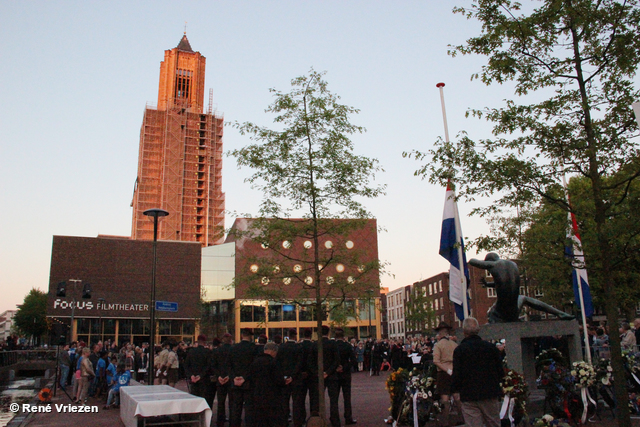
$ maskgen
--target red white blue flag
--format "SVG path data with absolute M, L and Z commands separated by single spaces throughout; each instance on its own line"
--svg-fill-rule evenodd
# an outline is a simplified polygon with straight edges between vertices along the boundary
M 457 317 L 462 321 L 469 313 L 464 313 L 463 302 L 467 291 L 469 280 L 469 273 L 467 265 L 464 244 L 455 196 L 451 183 L 448 183 L 446 192 L 439 254 L 449 261 L 450 265 L 449 278 L 449 298 L 454 304 Z
M 584 302 L 584 313 L 586 317 L 592 316 L 594 310 L 588 281 L 587 272 L 585 265 L 585 258 L 582 249 L 582 245 L 577 223 L 575 216 L 572 212 L 569 212 L 569 219 L 571 226 L 567 233 L 567 238 L 572 242 L 571 247 L 566 248 L 567 256 L 571 257 L 572 267 L 572 280 L 574 293 L 577 305 L 582 308 Z

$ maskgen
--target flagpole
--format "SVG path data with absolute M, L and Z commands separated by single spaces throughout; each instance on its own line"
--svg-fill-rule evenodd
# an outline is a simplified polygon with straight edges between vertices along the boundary
M 465 268 L 462 250 L 462 242 L 458 240 L 456 243 L 458 255 L 460 272 L 460 279 L 463 292 L 462 299 L 463 315 L 465 319 L 469 314 L 467 295 L 467 286 L 465 272 Z M 441 82 L 435 86 L 439 88 L 445 135 L 445 142 L 448 143 L 450 142 L 449 138 L 448 125 L 446 116 L 446 112 L 443 89 L 445 84 Z M 460 224 L 458 220 L 459 216 L 457 210 L 457 202 L 455 205 L 455 226 L 457 239 L 461 238 L 462 234 Z M 454 193 L 455 195 L 455 188 Z
M 581 310 L 581 315 L 583 327 L 583 331 L 585 347 L 585 351 L 588 363 L 592 365 L 592 360 L 588 335 L 588 331 L 585 306 L 581 278 L 576 270 L 575 266 L 572 262 L 572 268 L 574 271 L 571 275 L 575 274 L 576 278 L 579 295 Z M 564 172 L 564 168 L 562 168 L 562 179 L 570 210 L 571 206 L 566 178 Z M 569 217 L 571 220 L 571 229 L 573 234 L 573 217 L 571 211 L 569 210 Z M 573 238 L 571 242 L 573 248 L 574 243 Z

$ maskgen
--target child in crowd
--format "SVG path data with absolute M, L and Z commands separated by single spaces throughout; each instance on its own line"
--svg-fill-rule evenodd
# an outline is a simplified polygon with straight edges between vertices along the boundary
M 117 365 L 117 371 L 114 379 L 113 380 L 113 384 L 109 392 L 107 403 L 102 409 L 109 409 L 113 405 L 114 408 L 118 408 L 120 404 L 120 388 L 124 386 L 128 386 L 130 382 L 131 378 L 131 374 L 130 370 L 126 369 L 125 364 L 121 363 Z

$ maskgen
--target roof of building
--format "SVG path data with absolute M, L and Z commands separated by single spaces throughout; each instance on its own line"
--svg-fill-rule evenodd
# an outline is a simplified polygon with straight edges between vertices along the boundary
M 178 50 L 189 52 L 194 52 L 191 47 L 186 35 L 185 33 L 182 38 L 177 47 Z

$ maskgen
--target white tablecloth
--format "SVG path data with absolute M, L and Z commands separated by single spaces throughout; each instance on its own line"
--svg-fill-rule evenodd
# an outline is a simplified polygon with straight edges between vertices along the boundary
M 212 412 L 205 399 L 189 394 L 166 385 L 159 385 L 157 386 L 129 386 L 121 387 L 120 392 L 120 417 L 126 427 L 137 427 L 139 417 L 150 417 L 168 415 L 202 413 L 200 418 L 202 427 L 209 427 L 212 416 Z

